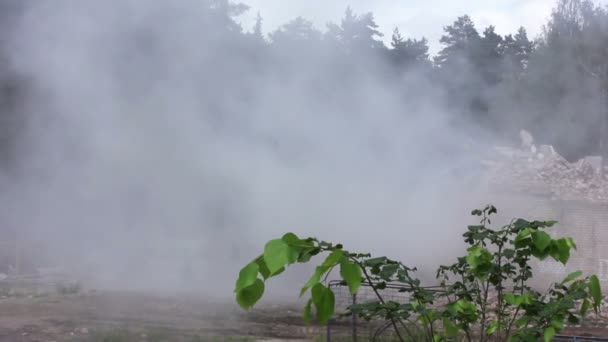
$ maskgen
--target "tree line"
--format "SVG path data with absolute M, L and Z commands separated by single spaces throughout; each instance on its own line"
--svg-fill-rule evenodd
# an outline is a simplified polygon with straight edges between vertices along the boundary
M 406 38 L 395 28 L 388 46 L 383 43 L 381 34 L 372 13 L 356 14 L 349 8 L 339 24 L 330 24 L 325 32 L 318 31 L 308 20 L 297 18 L 269 34 L 266 43 L 274 48 L 292 44 L 328 44 L 343 51 L 345 60 L 350 56 L 376 55 L 376 63 L 389 68 L 393 75 L 414 70 L 422 73 L 447 95 L 446 101 L 453 110 L 455 121 L 469 119 L 479 123 L 480 127 L 507 139 L 517 136 L 517 131 L 525 127 L 541 142 L 554 145 L 560 153 L 572 160 L 588 155 L 608 155 L 606 123 L 608 112 L 605 101 L 608 83 L 608 18 L 606 8 L 587 0 L 558 0 L 539 37 L 529 38 L 526 28 L 521 27 L 515 32 L 505 35 L 498 34 L 492 25 L 480 30 L 468 15 L 460 16 L 451 24 L 444 27 L 444 33 L 440 40 L 441 48 L 435 57 L 429 54 L 429 41 L 425 38 Z M 253 34 L 259 37 L 260 30 L 256 29 Z M 255 27 L 262 25 L 260 17 Z
M 499 35 L 493 26 L 478 28 L 467 14 L 444 27 L 440 51 L 433 57 L 429 52 L 429 42 L 426 38 L 405 37 L 395 28 L 388 45 L 372 13 L 357 13 L 348 7 L 339 23 L 330 23 L 323 29 L 316 28 L 310 20 L 298 17 L 264 35 L 263 19 L 259 14 L 253 28 L 244 28 L 238 22 L 238 17 L 248 10 L 247 6 L 226 0 L 199 0 L 203 7 L 204 31 L 193 33 L 201 43 L 210 46 L 209 53 L 205 55 L 200 72 L 217 69 L 217 63 L 230 66 L 206 86 L 201 96 L 219 126 L 225 122 L 226 101 L 248 102 L 253 95 L 257 75 L 270 75 L 278 80 L 312 68 L 332 69 L 331 76 L 318 78 L 308 93 L 301 95 L 330 100 L 334 92 L 347 92 L 347 85 L 354 80 L 361 81 L 360 74 L 385 80 L 386 85 L 407 99 L 420 95 L 428 101 L 443 101 L 455 125 L 473 122 L 481 133 L 495 135 L 502 139 L 516 139 L 521 128 L 529 129 L 539 142 L 554 145 L 557 151 L 572 161 L 586 155 L 608 155 L 608 100 L 608 10 L 590 0 L 557 0 L 551 15 L 540 36 L 530 38 L 524 26 L 511 34 Z M 12 71 L 11 64 L 3 57 L 10 46 L 1 44 L 0 75 L 2 82 L 0 101 L 2 124 L 0 130 L 2 160 L 13 160 L 12 152 L 26 121 L 23 117 L 31 86 L 19 74 Z M 27 6 L 28 1 L 4 1 L 1 19 L 4 37 L 12 31 L 7 29 Z M 135 34 L 128 49 L 145 51 L 155 47 L 144 34 Z M 421 79 L 429 86 L 423 90 L 418 87 Z

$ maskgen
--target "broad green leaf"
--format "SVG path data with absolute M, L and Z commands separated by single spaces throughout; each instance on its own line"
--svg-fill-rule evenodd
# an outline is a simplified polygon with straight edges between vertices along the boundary
M 300 295 L 301 296 L 310 288 L 314 286 L 320 282 L 322 276 L 338 263 L 339 263 L 344 254 L 344 250 L 336 250 L 329 254 L 321 266 L 317 266 L 315 272 L 303 287 L 301 290 Z
M 540 252 L 542 252 L 550 245 L 551 241 L 552 240 L 550 235 L 543 231 L 534 231 L 532 234 L 532 239 L 535 246 Z
M 322 265 L 324 267 L 329 268 L 339 263 L 344 254 L 344 251 L 340 249 L 336 250 L 335 250 L 331 253 L 328 256 Z
M 472 312 L 476 312 L 477 310 L 475 304 L 463 299 L 461 299 L 454 303 L 453 304 L 453 305 L 457 312 L 468 312 L 466 311 Z
M 569 237 L 564 237 L 566 238 L 563 238 L 568 246 L 573 249 L 577 249 L 577 247 L 573 239 Z
M 283 241 L 290 245 L 297 245 L 302 241 L 293 233 L 286 233 L 282 238 Z
M 343 258 L 340 263 L 340 274 L 343 279 L 347 284 L 352 295 L 356 294 L 362 282 L 362 271 L 360 266 L 350 261 L 346 258 Z
M 300 250 L 298 260 L 296 260 L 300 263 L 305 263 L 309 261 L 314 256 L 315 256 L 320 253 L 321 249 L 312 245 L 310 246 L 302 247 Z M 309 244 L 309 242 L 305 241 L 303 241 L 304 245 Z
M 484 278 L 489 270 L 492 264 L 492 254 L 486 249 L 479 246 L 474 246 L 466 250 L 470 253 L 466 256 L 466 261 L 477 274 L 478 277 Z
M 543 222 L 543 226 L 548 227 L 552 227 L 558 223 L 558 221 L 551 220 L 549 221 L 545 221 Z
M 281 267 L 281 268 L 271 275 L 270 277 L 275 277 L 279 275 L 285 271 L 285 267 Z
M 515 255 L 515 250 L 511 249 L 505 249 L 503 252 L 503 256 L 504 256 L 509 259 L 513 258 Z
M 269 278 L 270 276 L 270 272 L 267 266 L 263 255 L 260 255 L 255 261 L 256 263 L 259 267 L 259 272 L 265 280 Z
M 283 267 L 297 260 L 298 253 L 297 249 L 290 247 L 284 240 L 280 239 L 274 239 L 267 243 L 264 249 L 264 260 L 269 270 L 271 275 L 273 275 L 277 272 Z
M 509 293 L 510 294 L 506 294 L 504 298 L 507 303 L 513 306 L 519 306 L 523 303 L 524 299 L 522 296 Z
M 299 257 L 298 258 L 298 262 L 300 263 L 304 263 L 309 262 L 313 255 L 308 251 L 304 251 L 306 252 L 301 253 Z
M 521 295 L 522 300 L 522 304 L 529 305 L 533 304 L 532 303 L 532 297 L 530 293 L 526 293 L 526 294 Z
M 551 248 L 552 248 L 551 253 L 552 257 L 558 261 L 565 265 L 570 257 L 570 251 L 571 247 L 569 242 L 565 239 L 561 238 L 563 239 L 553 240 Z
M 322 284 L 318 283 L 311 289 L 312 295 L 312 301 L 315 307 L 316 311 L 316 316 L 319 323 L 324 324 L 331 319 L 334 313 L 335 305 L 335 297 L 333 291 Z
M 581 316 L 585 316 L 587 313 L 590 306 L 590 303 L 588 299 L 584 299 L 580 310 Z
M 577 272 L 570 273 L 561 283 L 562 285 L 574 280 L 582 275 L 582 272 L 580 271 L 575 271 Z
M 520 231 L 523 230 L 527 230 L 531 223 L 529 221 L 519 218 L 521 219 L 517 219 L 513 224 L 513 227 Z M 529 232 L 528 233 L 529 235 Z
M 458 336 L 459 330 L 457 326 L 448 318 L 443 318 L 443 323 L 446 335 L 449 337 L 454 337 Z
M 309 299 L 306 304 L 304 309 L 303 318 L 306 325 L 309 325 L 311 320 L 311 315 L 312 299 Z
M 556 333 L 555 328 L 551 326 L 547 328 L 546 328 L 544 332 L 544 340 L 545 342 L 549 342 L 552 341 Z
M 237 292 L 251 285 L 258 279 L 257 277 L 259 269 L 259 265 L 255 262 L 251 262 L 241 269 L 239 276 L 237 280 L 234 292 Z
M 598 277 L 596 275 L 592 275 L 590 278 L 589 285 L 589 293 L 590 293 L 592 297 L 594 302 L 593 304 L 596 311 L 596 313 L 598 309 L 601 304 L 602 298 L 602 293 L 601 288 Z
M 389 282 L 392 281 L 392 278 L 399 269 L 399 265 L 397 264 L 389 264 L 391 265 L 386 265 L 381 268 L 381 270 L 378 275 L 384 280 Z
M 514 240 L 514 244 L 517 248 L 521 247 L 526 244 L 524 242 L 532 232 L 533 230 L 530 228 L 526 228 L 519 231 L 519 232 L 515 238 Z
M 558 331 L 562 330 L 564 326 L 564 317 L 562 316 L 558 317 L 553 317 L 551 320 L 551 326 L 552 326 Z
M 260 279 L 256 279 L 253 284 L 238 291 L 236 298 L 238 304 L 244 309 L 248 309 L 254 306 L 257 301 L 261 298 L 264 292 L 264 282 Z
M 550 248 L 550 246 L 541 251 L 534 245 L 533 247 L 532 254 L 532 255 L 541 260 L 545 260 L 550 254 L 551 256 L 552 248 Z
M 369 267 L 380 266 L 378 265 L 384 264 L 387 260 L 387 258 L 385 257 L 379 257 L 370 259 L 364 261 L 364 264 Z
M 317 266 L 314 273 L 301 290 L 300 295 L 300 297 L 310 288 L 314 286 L 320 282 L 321 278 L 329 269 L 329 268 L 322 266 Z
M 492 321 L 488 326 L 486 329 L 486 333 L 487 335 L 491 335 L 495 333 L 498 329 L 498 321 Z

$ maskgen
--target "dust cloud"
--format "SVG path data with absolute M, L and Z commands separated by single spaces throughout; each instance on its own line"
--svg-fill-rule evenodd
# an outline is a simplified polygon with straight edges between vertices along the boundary
M 462 248 L 453 243 L 472 220 L 468 213 L 490 200 L 482 187 L 476 160 L 494 140 L 473 122 L 454 121 L 442 91 L 424 76 L 424 70 L 410 69 L 397 75 L 372 55 L 350 56 L 347 62 L 335 49 L 303 44 L 278 51 L 262 43 L 256 45 L 221 11 L 223 2 L 140 0 L 110 1 L 59 1 L 31 1 L 21 13 L 11 41 L 10 67 L 31 86 L 23 111 L 28 114 L 27 133 L 20 146 L 19 172 L 2 178 L 2 216 L 6 226 L 17 227 L 21 240 L 30 244 L 40 266 L 65 268 L 96 288 L 147 291 L 188 292 L 230 296 L 238 269 L 263 249 L 263 242 L 289 232 L 343 243 L 349 250 L 386 254 L 414 266 L 436 265 Z M 294 271 L 293 282 L 307 277 Z M 395 82 L 410 84 L 407 93 Z

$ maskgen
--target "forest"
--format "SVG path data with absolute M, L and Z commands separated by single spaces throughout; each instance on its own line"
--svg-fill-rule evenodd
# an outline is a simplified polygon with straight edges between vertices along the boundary
M 470 131 L 471 135 L 482 134 L 515 141 L 519 130 L 526 129 L 541 143 L 554 145 L 557 151 L 571 161 L 590 154 L 608 156 L 608 105 L 608 10 L 589 0 L 558 0 L 539 37 L 530 37 L 524 27 L 510 34 L 499 35 L 493 26 L 476 27 L 472 17 L 461 15 L 444 28 L 440 51 L 434 57 L 429 54 L 429 41 L 423 37 L 405 37 L 395 28 L 388 44 L 371 13 L 359 13 L 349 7 L 340 21 L 319 29 L 305 18 L 298 17 L 264 35 L 264 19 L 259 16 L 253 28 L 242 27 L 237 18 L 249 9 L 245 5 L 223 0 L 196 0 L 203 22 L 192 34 L 194 40 L 207 47 L 199 63 L 201 101 L 209 110 L 205 117 L 219 127 L 233 127 L 247 124 L 247 114 L 231 112 L 231 103 L 245 104 L 253 100 L 259 77 L 270 78 L 278 84 L 300 78 L 309 70 L 329 68 L 335 71 L 328 75 L 317 73 L 305 79 L 309 88 L 301 92 L 302 99 L 309 97 L 328 99 L 367 96 L 351 91 L 350 82 L 380 78 L 387 89 L 403 94 L 403 102 L 423 96 L 429 101 L 443 103 L 449 109 L 450 126 L 476 124 Z M 27 142 L 29 116 L 33 115 L 29 104 L 33 98 L 44 96 L 44 89 L 39 89 L 33 79 L 12 66 L 20 56 L 14 45 L 13 28 L 29 5 L 37 0 L 2 1 L 0 10 L 2 57 L 0 67 L 2 83 L 1 114 L 2 164 L 7 171 L 15 168 Z M 126 60 L 158 66 L 158 77 L 162 76 L 162 60 L 155 64 L 153 51 L 160 48 L 154 36 L 143 31 L 125 33 L 122 42 L 116 42 L 116 51 Z M 283 103 L 280 110 L 293 110 L 295 115 L 311 115 Z M 137 85 L 125 84 L 124 91 L 139 94 Z M 348 112 L 349 101 L 340 101 L 335 105 Z M 220 63 L 222 72 L 215 72 Z M 364 110 L 375 111 L 374 106 Z

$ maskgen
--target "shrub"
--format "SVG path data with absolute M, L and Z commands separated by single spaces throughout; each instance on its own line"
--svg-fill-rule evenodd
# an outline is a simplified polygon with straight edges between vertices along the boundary
M 518 219 L 496 230 L 490 228 L 490 217 L 498 211 L 491 205 L 471 213 L 480 218 L 480 224 L 469 226 L 463 237 L 468 246 L 467 254 L 457 259 L 454 264 L 438 267 L 437 276 L 442 291 L 433 291 L 426 287 L 414 275 L 416 269 L 385 257 L 372 258 L 370 254 L 349 252 L 339 245 L 312 238 L 301 239 L 291 232 L 281 238 L 270 240 L 261 255 L 241 269 L 235 288 L 236 300 L 243 309 L 250 309 L 262 298 L 267 280 L 280 274 L 291 264 L 309 262 L 315 255 L 326 254 L 324 261 L 317 266 L 313 274 L 300 290 L 300 297 L 310 292 L 310 298 L 305 306 L 303 317 L 308 324 L 313 317 L 322 325 L 335 315 L 335 294 L 324 283 L 331 271 L 338 268 L 340 276 L 352 294 L 356 294 L 363 282 L 373 288 L 377 301 L 350 306 L 347 315 L 355 315 L 365 320 L 384 319 L 391 325 L 398 340 L 436 341 L 454 341 L 462 339 L 469 341 L 535 341 L 542 339 L 549 341 L 569 323 L 579 324 L 591 308 L 598 312 L 603 299 L 598 278 L 594 275 L 583 277 L 581 272 L 574 272 L 558 283 L 554 284 L 543 294 L 528 285 L 534 274 L 530 261 L 551 258 L 565 265 L 576 246 L 574 241 L 567 237 L 554 239 L 544 231 L 553 226 L 556 221 L 530 221 Z M 400 285 L 399 291 L 408 293 L 411 299 L 407 304 L 383 299 L 381 292 L 389 283 Z

